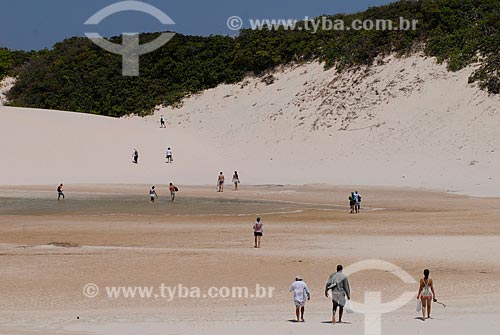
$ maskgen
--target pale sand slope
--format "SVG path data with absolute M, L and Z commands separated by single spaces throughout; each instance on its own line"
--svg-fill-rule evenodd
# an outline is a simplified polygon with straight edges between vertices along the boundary
M 141 119 L 116 119 L 91 115 L 54 111 L 0 107 L 0 138 L 4 163 L 0 180 L 0 185 L 28 184 L 87 183 L 167 183 L 171 181 L 186 183 L 206 183 L 212 180 L 215 187 L 216 178 L 220 165 L 215 158 L 223 155 L 190 130 L 171 129 L 163 130 L 151 123 Z M 165 152 L 168 146 L 173 146 L 176 162 L 170 166 L 165 165 Z M 140 156 L 138 165 L 132 164 L 132 149 L 138 149 Z
M 457 73 L 450 73 L 432 59 L 415 56 L 403 59 L 387 58 L 382 63 L 369 69 L 339 74 L 334 70 L 324 71 L 321 64 L 314 63 L 276 71 L 274 84 L 268 85 L 259 78 L 250 78 L 237 85 L 223 85 L 187 99 L 180 109 L 167 108 L 158 111 L 154 117 L 115 120 L 102 117 L 47 111 L 12 109 L 0 107 L 0 141 L 7 144 L 1 150 L 10 164 L 4 164 L 0 184 L 113 183 L 167 183 L 214 185 L 219 171 L 224 171 L 229 180 L 234 170 L 239 170 L 243 184 L 278 184 L 330 183 L 345 185 L 389 185 L 434 188 L 476 195 L 500 195 L 500 179 L 497 172 L 500 161 L 500 139 L 497 135 L 500 128 L 500 99 L 466 83 L 472 67 Z M 171 166 L 164 165 L 164 153 L 168 145 L 173 148 L 176 163 Z M 134 147 L 140 151 L 140 166 L 132 166 L 130 157 Z M 159 129 L 158 120 L 161 113 L 166 116 L 169 129 Z
M 170 127 L 193 130 L 206 140 L 216 143 L 240 170 L 245 183 L 323 183 L 377 185 L 399 185 L 437 188 L 480 195 L 499 194 L 500 139 L 497 135 L 500 128 L 500 97 L 492 96 L 466 83 L 472 67 L 456 73 L 449 73 L 443 65 L 437 65 L 433 59 L 414 56 L 406 59 L 385 58 L 382 65 L 339 74 L 334 69 L 324 72 L 323 65 L 314 63 L 274 72 L 275 82 L 269 86 L 260 78 L 248 79 L 237 85 L 224 85 L 188 99 L 180 109 L 165 108 L 156 113 L 155 120 L 162 114 L 166 115 Z

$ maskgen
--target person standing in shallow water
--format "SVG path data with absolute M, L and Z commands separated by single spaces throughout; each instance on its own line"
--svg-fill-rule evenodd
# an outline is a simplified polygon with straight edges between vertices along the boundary
M 178 188 L 172 183 L 169 184 L 169 189 L 171 197 L 171 202 L 174 202 L 175 200 L 176 193 L 178 190 Z
M 260 217 L 257 217 L 256 222 L 253 227 L 254 232 L 255 246 L 253 247 L 257 248 L 260 248 L 261 246 L 261 239 L 263 235 L 263 224 Z
M 432 301 L 437 301 L 433 285 L 433 280 L 429 278 L 430 271 L 426 268 L 424 271 L 424 277 L 420 280 L 419 291 L 418 289 L 417 300 L 421 298 L 422 306 L 422 321 L 425 321 L 426 317 L 426 311 L 427 313 L 427 318 L 430 318 L 431 310 L 431 305 Z
M 224 186 L 225 178 L 223 174 L 223 172 L 220 172 L 219 176 L 218 177 L 218 192 L 223 192 L 224 190 Z
M 155 202 L 155 198 L 158 198 L 158 196 L 156 192 L 155 186 L 152 186 L 149 192 L 150 198 L 150 202 L 153 203 Z
M 60 200 L 61 196 L 62 197 L 64 201 L 65 197 L 65 196 L 63 192 L 63 185 L 62 183 L 57 187 L 58 199 L 56 200 Z
M 232 179 L 234 186 L 234 190 L 237 191 L 238 189 L 238 185 L 240 182 L 239 176 L 237 171 L 234 171 L 233 179 Z

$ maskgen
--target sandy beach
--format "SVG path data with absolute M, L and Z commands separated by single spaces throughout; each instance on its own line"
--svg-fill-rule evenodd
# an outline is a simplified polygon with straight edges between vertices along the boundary
M 235 85 L 224 85 L 186 98 L 179 107 L 157 107 L 154 116 L 115 119 L 99 116 L 57 111 L 0 106 L 0 137 L 3 162 L 0 177 L 0 333 L 17 335 L 160 334 L 362 334 L 365 330 L 363 313 L 347 314 L 343 324 L 331 325 L 331 301 L 322 294 L 326 280 L 340 262 L 347 268 L 365 259 L 389 262 L 411 275 L 412 283 L 401 282 L 392 270 L 367 270 L 350 275 L 353 300 L 363 304 L 366 292 L 380 292 L 384 304 L 409 291 L 415 296 L 395 311 L 382 316 L 382 334 L 496 334 L 499 326 L 500 298 L 500 200 L 499 157 L 500 100 L 466 83 L 474 65 L 453 74 L 433 59 L 420 56 L 398 58 L 389 55 L 370 68 L 360 68 L 340 73 L 316 63 L 278 68 L 267 83 L 252 76 Z M 425 268 L 430 268 L 438 299 L 448 306 L 433 304 L 433 319 L 422 322 L 416 309 L 417 282 Z M 311 289 L 312 299 L 307 305 L 306 323 L 294 324 L 294 306 L 288 288 L 297 274 L 302 275 Z M 244 288 L 257 291 L 257 286 L 272 289 L 265 298 L 206 296 L 210 288 Z M 159 288 L 180 286 L 205 292 L 200 296 L 166 298 L 158 293 Z M 152 295 L 136 298 L 108 295 L 110 287 L 152 288 Z M 254 249 L 252 226 L 258 214 L 264 221 L 263 248 Z M 347 195 L 357 188 L 363 196 L 361 214 L 349 214 Z M 220 170 L 226 175 L 226 191 L 218 194 L 214 188 Z M 176 203 L 170 203 L 167 184 L 174 182 L 180 189 Z M 240 171 L 241 190 L 232 192 L 231 177 L 234 170 Z M 156 184 L 159 198 L 155 204 L 149 204 L 148 189 Z M 56 186 L 64 182 L 66 199 L 57 202 Z M 174 164 L 165 164 L 166 147 L 172 147 Z M 2 85 L 0 104 L 13 78 L 8 78 Z M 132 164 L 132 150 L 139 150 L 139 164 Z M 159 128 L 160 115 L 166 117 L 167 129 Z
M 245 186 L 241 190 L 218 193 L 211 187 L 183 187 L 174 204 L 168 202 L 165 186 L 158 185 L 159 201 L 153 205 L 148 202 L 146 185 L 77 185 L 66 191 L 66 200 L 57 202 L 49 186 L 0 187 L 0 265 L 2 269 L 0 330 L 2 334 L 237 334 L 282 334 L 317 333 L 360 334 L 363 330 L 363 314 L 347 314 L 344 319 L 347 323 L 334 326 L 326 322 L 330 319 L 331 301 L 323 296 L 324 283 L 337 264 L 349 265 L 367 259 L 380 259 L 399 266 L 417 280 L 424 268 L 430 268 L 439 300 L 446 303 L 446 308 L 433 304 L 433 320 L 419 321 L 414 299 L 394 312 L 383 316 L 383 334 L 419 334 L 468 333 L 480 326 L 483 334 L 495 334 L 498 326 L 500 267 L 495 256 L 500 252 L 499 198 L 475 198 L 417 189 L 365 187 L 361 189 L 365 200 L 360 215 L 350 214 L 345 200 L 350 188 L 323 185 L 295 186 Z M 158 287 L 162 284 L 173 286 L 198 287 L 204 292 L 211 287 L 274 287 L 274 294 L 267 298 L 175 298 L 109 298 L 103 288 L 115 286 Z M 381 291 L 385 303 L 406 291 L 417 291 L 416 284 L 406 284 L 388 272 L 368 270 L 350 276 L 353 300 L 363 302 L 365 291 Z M 312 300 L 307 306 L 305 324 L 294 324 L 293 302 L 288 288 L 296 274 L 301 274 L 311 288 Z M 252 226 L 256 215 L 262 216 L 265 226 L 262 249 L 253 248 Z M 86 298 L 81 290 L 89 283 L 97 284 L 102 290 L 96 298 Z

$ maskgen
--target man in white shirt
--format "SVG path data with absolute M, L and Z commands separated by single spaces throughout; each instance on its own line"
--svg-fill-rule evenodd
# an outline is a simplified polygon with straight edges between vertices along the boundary
M 166 152 L 166 159 L 167 159 L 166 163 L 172 163 L 173 161 L 173 155 L 170 147 L 169 147 Z
M 297 275 L 295 280 L 292 284 L 289 291 L 294 293 L 294 301 L 296 308 L 296 314 L 297 322 L 305 322 L 304 317 L 306 299 L 310 301 L 310 293 L 309 289 L 307 285 L 303 280 L 301 276 Z
M 355 200 L 356 201 L 355 208 L 356 213 L 359 213 L 360 209 L 361 198 L 362 198 L 359 192 L 356 190 L 354 194 Z

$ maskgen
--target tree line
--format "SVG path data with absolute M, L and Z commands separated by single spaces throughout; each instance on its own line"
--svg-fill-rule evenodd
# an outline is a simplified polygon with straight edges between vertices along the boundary
M 403 0 L 384 6 L 374 7 L 357 14 L 327 16 L 331 20 L 343 19 L 347 25 L 356 20 L 388 19 L 398 26 L 400 17 L 418 20 L 417 29 L 404 31 L 348 30 L 343 31 L 319 30 L 315 33 L 300 29 L 257 30 L 243 29 L 237 37 L 221 36 L 189 36 L 178 34 L 166 45 L 151 53 L 140 57 L 140 77 L 123 77 L 121 72 L 122 62 L 121 56 L 106 52 L 85 38 L 74 37 L 56 44 L 52 49 L 28 52 L 0 49 L 0 78 L 10 75 L 18 77 L 16 83 L 7 96 L 12 106 L 16 106 L 64 110 L 118 117 L 130 114 L 147 115 L 153 112 L 155 106 L 177 104 L 184 97 L 224 83 L 236 83 L 248 75 L 261 75 L 279 65 L 317 60 L 324 62 L 326 68 L 336 67 L 340 70 L 350 67 L 373 64 L 377 57 L 395 53 L 401 57 L 418 51 L 437 58 L 438 62 L 446 62 L 449 71 L 456 71 L 476 62 L 480 64 L 471 76 L 468 82 L 478 82 L 480 87 L 493 94 L 500 94 L 500 0 Z M 141 44 L 157 38 L 159 33 L 141 34 Z M 112 37 L 111 42 L 120 43 L 120 37 Z

